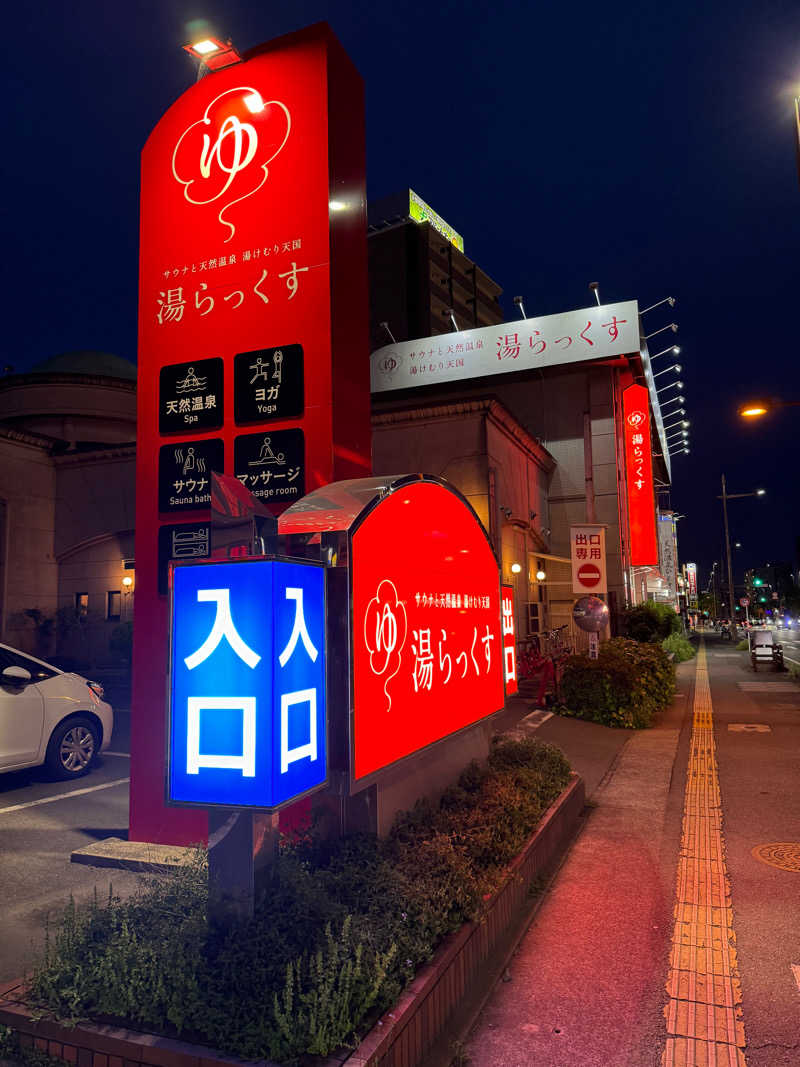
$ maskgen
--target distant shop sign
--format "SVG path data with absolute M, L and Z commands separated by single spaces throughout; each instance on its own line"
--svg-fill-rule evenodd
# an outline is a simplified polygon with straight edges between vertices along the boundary
M 414 191 L 409 189 L 409 217 L 419 223 L 428 222 L 432 228 L 463 253 L 464 249 L 463 237 L 459 234 L 447 223 Z
M 696 608 L 698 605 L 697 580 L 697 566 L 695 562 L 686 563 L 686 582 L 689 608 Z
M 637 301 L 619 303 L 468 330 L 385 346 L 371 354 L 371 391 L 376 393 L 422 387 L 462 380 L 612 358 L 640 351 Z
M 607 590 L 605 535 L 605 527 L 601 525 L 570 526 L 570 553 L 572 568 L 572 591 L 576 594 L 605 594 Z
M 676 542 L 675 527 L 675 522 L 671 511 L 658 515 L 658 532 L 659 566 L 663 578 L 668 588 L 670 599 L 674 601 L 677 594 L 677 575 L 675 546 Z

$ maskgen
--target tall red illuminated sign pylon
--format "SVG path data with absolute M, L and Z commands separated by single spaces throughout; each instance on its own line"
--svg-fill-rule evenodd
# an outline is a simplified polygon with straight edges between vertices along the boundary
M 327 26 L 320 24 L 250 50 L 240 63 L 201 79 L 181 96 L 158 122 L 142 153 L 140 247 L 136 558 L 137 579 L 132 708 L 130 837 L 134 840 L 186 844 L 205 838 L 206 815 L 168 808 L 164 805 L 164 717 L 168 655 L 166 577 L 168 560 L 204 558 L 210 551 L 209 501 L 211 469 L 234 475 L 277 514 L 308 491 L 331 481 L 370 474 L 368 319 L 363 81 Z
M 623 432 L 625 448 L 626 480 L 629 524 L 630 560 L 632 565 L 658 565 L 658 551 L 653 474 L 648 390 L 643 386 L 633 384 L 623 390 Z

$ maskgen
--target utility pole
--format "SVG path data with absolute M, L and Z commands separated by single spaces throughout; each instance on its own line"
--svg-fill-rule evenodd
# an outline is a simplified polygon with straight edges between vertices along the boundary
M 731 550 L 727 511 L 727 499 L 725 475 L 723 473 L 721 479 L 725 537 L 727 557 L 727 567 L 729 591 L 729 599 L 730 621 L 732 639 L 735 640 L 737 635 L 735 611 L 733 579 Z

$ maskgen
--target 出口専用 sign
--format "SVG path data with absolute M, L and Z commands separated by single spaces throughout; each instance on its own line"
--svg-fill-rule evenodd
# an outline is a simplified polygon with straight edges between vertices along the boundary
M 595 595 L 607 593 L 607 580 L 605 534 L 605 526 L 592 524 L 570 527 L 570 553 L 572 572 L 572 592 L 580 596 L 589 593 Z

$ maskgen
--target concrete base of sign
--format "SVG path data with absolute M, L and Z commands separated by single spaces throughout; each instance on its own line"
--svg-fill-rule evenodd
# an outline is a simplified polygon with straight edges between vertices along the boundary
M 386 837 L 398 813 L 412 808 L 418 799 L 426 798 L 435 802 L 472 760 L 485 761 L 488 755 L 492 737 L 520 717 L 519 707 L 514 705 L 466 728 L 457 735 L 448 737 L 382 771 L 380 781 L 348 799 L 346 831 L 366 830 Z
M 70 856 L 71 862 L 98 867 L 107 867 L 150 872 L 171 870 L 183 863 L 189 863 L 197 851 L 193 848 L 142 842 L 133 842 L 114 837 L 110 837 L 72 851 Z

